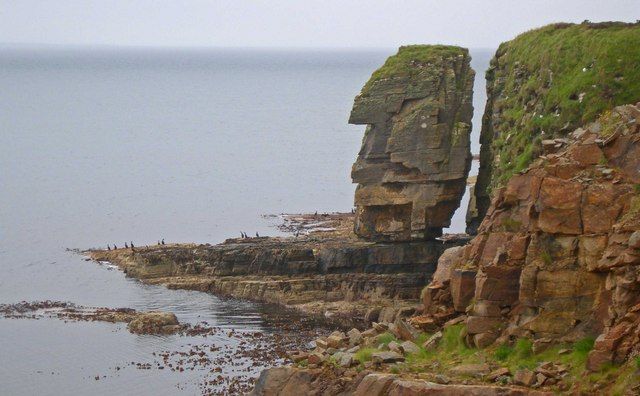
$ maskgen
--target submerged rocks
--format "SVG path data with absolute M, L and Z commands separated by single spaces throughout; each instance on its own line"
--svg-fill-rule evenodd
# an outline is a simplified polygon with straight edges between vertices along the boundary
M 469 134 L 471 129 L 472 106 L 471 101 L 474 72 L 471 68 L 468 50 L 459 47 L 419 45 L 403 47 L 375 72 L 355 100 L 349 123 L 367 125 L 362 147 L 352 170 L 352 180 L 358 184 L 355 197 L 356 211 L 355 231 L 358 236 L 375 241 L 406 241 L 439 236 L 443 227 L 449 226 L 450 220 L 464 193 L 471 159 Z
M 20 318 L 37 319 L 45 317 L 56 318 L 66 321 L 98 321 L 114 323 L 127 323 L 127 328 L 131 333 L 142 334 L 173 334 L 179 332 L 194 332 L 198 331 L 188 325 L 180 324 L 175 314 L 170 312 L 152 311 L 144 312 L 129 308 L 86 307 L 67 302 L 47 301 L 40 302 L 23 302 L 16 304 L 0 304 L 0 315 L 10 318 Z
M 128 328 L 130 332 L 140 334 L 170 334 L 178 331 L 183 327 L 181 327 L 175 314 L 167 312 L 145 312 L 139 314 L 132 320 L 128 323 Z

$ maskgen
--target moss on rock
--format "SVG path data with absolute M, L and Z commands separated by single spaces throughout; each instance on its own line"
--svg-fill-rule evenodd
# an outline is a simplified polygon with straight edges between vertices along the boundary
M 433 68 L 427 66 L 442 63 L 444 59 L 460 56 L 468 56 L 468 50 L 462 47 L 445 45 L 408 45 L 400 47 L 397 54 L 388 58 L 382 66 L 374 72 L 362 91 L 366 92 L 376 81 L 388 78 L 407 77 L 412 77 L 420 73 Z
M 513 174 L 523 170 L 541 153 L 541 140 L 562 136 L 579 126 L 594 120 L 616 106 L 640 101 L 640 23 L 620 23 L 616 22 L 596 23 L 585 22 L 580 24 L 553 24 L 521 34 L 511 41 L 501 44 L 486 74 L 488 100 L 484 115 L 481 136 L 482 147 L 480 173 L 475 191 L 479 214 L 471 222 L 477 227 L 489 206 L 491 191 L 505 183 Z M 468 229 L 475 230 L 472 223 Z

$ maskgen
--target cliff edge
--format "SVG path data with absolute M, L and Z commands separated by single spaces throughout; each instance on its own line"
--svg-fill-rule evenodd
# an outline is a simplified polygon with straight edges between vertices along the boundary
M 527 168 L 532 161 L 543 153 L 543 141 L 562 138 L 579 126 L 593 121 L 602 113 L 616 106 L 640 101 L 640 64 L 640 23 L 633 24 L 617 22 L 593 23 L 585 22 L 581 24 L 558 23 L 526 32 L 499 46 L 486 74 L 487 101 L 483 117 L 480 140 L 481 146 L 479 175 L 474 189 L 476 210 L 468 215 L 467 233 L 474 234 L 489 208 L 493 190 L 505 184 L 511 176 Z

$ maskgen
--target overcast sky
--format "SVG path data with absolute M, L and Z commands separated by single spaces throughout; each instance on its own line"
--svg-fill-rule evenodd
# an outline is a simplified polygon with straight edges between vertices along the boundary
M 249 47 L 395 47 L 402 44 L 419 43 L 437 43 L 456 44 L 469 47 L 493 47 L 525 30 L 558 21 L 582 22 L 585 18 L 593 21 L 612 20 L 634 21 L 640 18 L 640 0 L 387 0 L 317 0 L 60 0 L 0 0 L 0 43 L 109 45 Z

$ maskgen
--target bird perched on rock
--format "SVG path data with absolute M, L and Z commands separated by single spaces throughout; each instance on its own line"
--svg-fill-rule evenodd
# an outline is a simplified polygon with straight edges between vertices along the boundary
M 129 247 L 126 241 L 124 244 L 125 245 L 125 249 L 129 248 Z
M 117 250 L 118 249 L 116 245 L 114 243 L 114 250 Z
M 132 241 L 131 240 L 130 245 L 131 249 L 133 250 L 134 249 L 134 245 Z
M 111 249 L 109 244 L 107 244 L 107 250 L 109 250 L 110 252 Z
M 256 233 L 256 237 L 259 237 L 259 235 L 257 231 Z
M 161 242 L 162 245 L 165 245 L 164 237 Z

